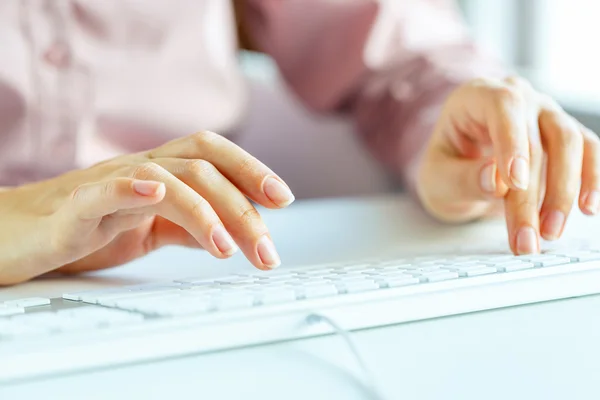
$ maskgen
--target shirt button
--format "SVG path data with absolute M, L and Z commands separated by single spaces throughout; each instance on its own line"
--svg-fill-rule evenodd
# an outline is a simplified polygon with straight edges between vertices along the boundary
M 60 42 L 56 42 L 49 47 L 43 54 L 43 58 L 45 62 L 57 68 L 66 68 L 70 64 L 71 60 L 71 53 L 68 47 L 65 43 Z

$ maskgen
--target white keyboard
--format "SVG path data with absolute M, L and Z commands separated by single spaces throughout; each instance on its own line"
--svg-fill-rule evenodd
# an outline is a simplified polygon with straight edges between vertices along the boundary
M 352 330 L 538 302 L 600 293 L 600 250 L 556 251 L 534 256 L 492 255 L 442 256 L 344 263 L 234 275 L 212 279 L 192 278 L 160 283 L 63 294 L 62 299 L 31 298 L 9 301 L 0 304 L 0 382 L 118 364 L 136 362 L 332 333 L 330 326 L 306 324 L 306 318 L 313 313 L 327 316 L 345 329 Z

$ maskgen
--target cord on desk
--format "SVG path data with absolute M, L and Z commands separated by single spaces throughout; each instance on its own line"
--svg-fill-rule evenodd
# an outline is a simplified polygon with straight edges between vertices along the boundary
M 329 317 L 314 313 L 308 316 L 306 320 L 308 325 L 312 325 L 325 324 L 331 327 L 335 332 L 339 336 L 343 339 L 362 371 L 363 379 L 358 379 L 361 386 L 365 388 L 372 400 L 385 400 L 377 386 L 372 374 L 360 353 L 351 335 L 351 333 L 342 327 Z

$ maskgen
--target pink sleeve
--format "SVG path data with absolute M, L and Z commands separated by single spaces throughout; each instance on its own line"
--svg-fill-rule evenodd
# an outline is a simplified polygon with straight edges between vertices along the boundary
M 383 164 L 398 175 L 412 190 L 415 176 L 414 167 L 432 130 L 444 100 L 457 85 L 476 77 L 495 75 L 500 76 L 503 72 L 496 62 L 476 48 L 470 39 L 454 0 L 248 0 L 247 25 L 258 46 L 275 59 L 288 84 L 309 107 L 319 111 L 347 111 L 352 113 L 365 144 Z

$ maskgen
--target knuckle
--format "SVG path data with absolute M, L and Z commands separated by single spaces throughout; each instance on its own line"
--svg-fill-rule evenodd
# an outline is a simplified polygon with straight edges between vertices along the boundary
M 118 182 L 114 181 L 109 181 L 101 186 L 101 196 L 103 199 L 107 199 L 111 198 L 117 194 L 118 190 Z
M 547 94 L 542 93 L 538 93 L 538 99 L 543 108 L 551 112 L 555 112 L 556 113 L 560 112 L 564 112 L 563 108 L 562 107 L 554 98 Z
M 241 225 L 253 225 L 262 220 L 259 213 L 254 207 L 250 206 L 242 209 L 239 214 L 238 219 Z
M 593 152 L 599 153 L 600 151 L 600 137 L 599 137 L 595 134 L 591 132 L 590 132 L 586 134 L 584 139 L 586 143 L 590 148 L 590 150 L 595 151 Z
M 521 90 L 529 91 L 533 90 L 533 87 L 529 81 L 517 75 L 511 75 L 504 80 L 507 84 L 513 87 L 523 89 Z
M 217 169 L 213 164 L 205 160 L 200 159 L 196 160 L 192 160 L 186 161 L 185 170 L 188 174 L 195 176 L 201 176 L 206 179 L 206 178 L 215 177 L 217 173 Z
M 219 135 L 213 132 L 209 131 L 200 131 L 190 136 L 192 141 L 199 147 L 204 147 L 214 145 L 216 141 L 220 139 Z
M 242 158 L 239 163 L 237 167 L 238 176 L 246 177 L 250 177 L 260 175 L 259 170 L 259 165 L 257 159 L 251 156 Z
M 153 162 L 146 162 L 135 167 L 134 168 L 132 174 L 133 178 L 142 180 L 146 180 L 150 178 L 155 177 L 160 169 L 159 165 Z
M 558 193 L 548 197 L 545 201 L 544 208 L 549 209 L 556 209 L 563 210 L 566 214 L 570 211 L 576 197 L 576 190 L 564 188 L 566 189 L 563 192 L 559 194 Z
M 191 209 L 191 217 L 197 220 L 206 220 L 210 214 L 208 211 L 211 207 L 207 200 L 203 198 L 199 198 L 193 205 Z
M 531 199 L 528 198 L 518 201 L 515 208 L 519 219 L 521 220 L 525 219 L 529 219 L 531 215 L 534 215 L 537 211 L 537 204 Z
M 530 157 L 533 162 L 539 162 L 543 160 L 545 154 L 544 149 L 542 145 L 539 141 L 530 141 L 529 146 Z
M 70 197 L 71 201 L 76 202 L 80 200 L 84 195 L 85 190 L 86 186 L 84 185 L 79 185 L 71 192 Z
M 560 123 L 553 138 L 557 146 L 561 148 L 575 148 L 583 146 L 583 138 L 581 134 L 573 128 L 572 124 L 566 122 L 562 122 L 564 123 Z
M 502 106 L 511 105 L 519 105 L 524 103 L 524 97 L 520 91 L 516 88 L 507 86 L 500 86 L 492 89 L 492 94 L 494 101 L 498 104 Z
M 498 81 L 493 79 L 480 77 L 481 78 L 476 78 L 470 81 L 468 85 L 477 88 L 482 88 L 486 89 L 498 87 L 501 83 Z

